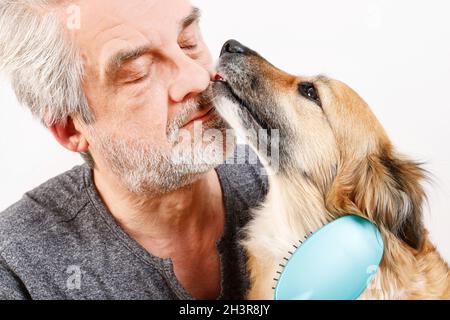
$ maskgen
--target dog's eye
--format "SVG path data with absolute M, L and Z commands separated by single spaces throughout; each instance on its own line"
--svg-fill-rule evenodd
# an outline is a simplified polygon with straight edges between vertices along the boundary
M 303 82 L 299 84 L 299 90 L 302 95 L 303 96 L 308 99 L 315 102 L 316 103 L 320 106 L 321 106 L 321 102 L 316 88 L 315 87 L 313 83 L 307 82 Z

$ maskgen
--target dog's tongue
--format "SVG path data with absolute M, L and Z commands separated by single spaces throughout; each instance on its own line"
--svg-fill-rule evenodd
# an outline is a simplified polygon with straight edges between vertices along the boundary
M 225 82 L 225 80 L 223 76 L 218 73 L 217 73 L 214 78 L 214 81 L 218 81 Z

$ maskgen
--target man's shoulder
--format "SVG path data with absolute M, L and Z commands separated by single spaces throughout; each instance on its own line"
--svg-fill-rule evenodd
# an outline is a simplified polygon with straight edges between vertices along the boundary
M 34 235 L 34 236 L 46 229 L 61 222 L 71 220 L 87 202 L 84 192 L 84 178 L 86 171 L 90 169 L 85 165 L 76 166 L 76 167 L 49 180 L 32 190 L 25 193 L 21 199 L 2 212 L 0 212 L 0 253 L 10 242 L 16 242 Z
M 255 183 L 267 186 L 267 176 L 266 171 L 263 166 L 256 153 L 247 145 L 240 144 L 236 148 L 231 156 L 227 159 L 225 163 L 221 165 L 217 168 L 221 173 L 225 173 L 228 178 L 232 178 L 232 182 L 239 185 L 253 184 Z
M 227 194 L 232 201 L 234 201 L 233 206 L 237 206 L 243 210 L 256 207 L 264 200 L 268 190 L 268 177 L 264 168 L 254 151 L 247 145 L 238 145 L 233 155 L 223 164 L 216 169 L 222 182 L 223 192 Z

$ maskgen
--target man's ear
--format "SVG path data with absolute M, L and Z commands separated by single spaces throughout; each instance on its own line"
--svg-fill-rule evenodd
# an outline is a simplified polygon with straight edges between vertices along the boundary
M 62 146 L 71 151 L 81 153 L 87 152 L 89 149 L 89 144 L 85 137 L 81 127 L 76 120 L 71 117 L 69 117 L 65 123 L 61 122 L 53 125 L 49 127 L 50 132 L 52 133 L 55 138 Z

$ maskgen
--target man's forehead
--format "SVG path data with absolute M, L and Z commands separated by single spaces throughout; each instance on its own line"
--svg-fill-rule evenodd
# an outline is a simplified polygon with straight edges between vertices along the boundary
M 80 8 L 81 28 L 80 30 L 82 34 L 92 35 L 102 31 L 106 31 L 118 27 L 122 25 L 126 25 L 132 28 L 145 30 L 146 28 L 158 26 L 162 28 L 183 16 L 191 10 L 192 7 L 188 0 L 129 0 L 125 1 L 121 0 L 80 0 L 78 3 Z
M 76 30 L 75 35 L 84 57 L 94 64 L 103 64 L 112 52 L 126 47 L 143 45 L 151 43 L 155 46 L 159 45 L 161 33 L 170 34 L 178 31 L 179 23 L 192 12 L 192 7 L 189 1 L 184 0 L 79 0 L 81 20 L 81 30 Z

